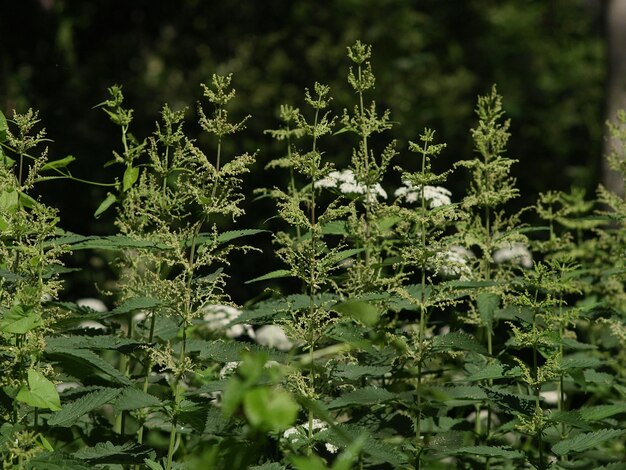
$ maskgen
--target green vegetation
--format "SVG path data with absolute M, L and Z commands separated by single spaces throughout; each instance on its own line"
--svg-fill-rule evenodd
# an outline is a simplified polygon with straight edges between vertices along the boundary
M 416 469 L 623 468 L 626 451 L 626 352 L 625 201 L 601 186 L 594 201 L 579 190 L 542 192 L 534 205 L 519 212 L 513 204 L 521 195 L 511 171 L 519 161 L 508 157 L 511 124 L 496 86 L 478 100 L 471 135 L 475 152 L 447 167 L 441 162 L 448 150 L 436 131 L 426 127 L 402 147 L 392 138 L 393 112 L 380 107 L 370 46 L 357 41 L 348 50 L 347 83 L 337 92 L 353 100 L 341 113 L 332 106 L 335 88 L 316 82 L 304 92 L 301 108 L 283 104 L 277 129 L 266 131 L 282 152 L 262 169 L 254 163 L 269 152 L 236 152 L 232 141 L 261 139 L 232 88 L 237 76 L 213 74 L 196 112 L 203 136 L 195 140 L 187 134 L 185 112 L 165 105 L 152 132 L 141 138 L 119 85 L 109 88 L 109 97 L 99 105 L 122 137 L 107 165 L 118 170 L 95 212 L 95 218 L 114 213 L 116 234 L 107 236 L 66 232 L 57 211 L 35 195 L 37 186 L 53 179 L 77 180 L 70 168 L 74 157 L 51 160 L 36 112 L 0 116 L 0 363 L 0 455 L 4 468 L 131 469 L 287 469 L 412 468 Z M 65 301 L 61 289 L 70 256 L 89 250 L 97 252 L 115 274 L 115 282 L 101 286 L 101 297 L 116 304 L 110 311 Z M 249 282 L 266 289 L 240 307 L 232 302 L 230 272 L 246 278 L 234 261 L 238 251 L 269 268 Z M 271 208 L 272 235 L 264 225 L 242 227 L 243 203 L 255 197 L 241 188 L 256 186 L 256 202 Z M 469 183 L 464 195 L 446 189 L 449 179 L 462 173 Z M 284 174 L 285 185 L 261 188 L 269 172 Z M 626 113 L 610 130 L 626 144 Z M 273 254 L 260 252 L 260 241 L 272 237 Z M 610 159 L 626 179 L 626 168 L 617 154 Z M 333 158 L 337 148 L 349 159 Z

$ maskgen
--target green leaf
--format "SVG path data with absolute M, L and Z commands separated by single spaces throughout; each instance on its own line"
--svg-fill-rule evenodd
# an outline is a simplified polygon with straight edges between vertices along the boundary
M 355 380 L 365 376 L 375 376 L 381 377 L 390 372 L 392 367 L 388 366 L 371 366 L 355 364 L 343 364 L 338 366 L 336 376 L 350 380 Z
M 5 142 L 7 138 L 8 126 L 7 120 L 6 119 L 3 113 L 0 110 L 0 142 Z
M 262 387 L 258 387 L 246 392 L 243 399 L 244 411 L 249 421 L 254 427 L 267 431 L 282 431 L 293 425 L 297 417 L 299 407 L 288 392 L 281 389 Z
M 230 379 L 224 389 L 222 400 L 222 411 L 225 417 L 230 418 L 239 407 L 243 399 L 245 390 L 242 381 L 236 377 Z
M 19 192 L 19 200 L 22 206 L 30 209 L 34 207 L 37 203 L 37 201 L 33 198 L 27 194 L 23 192 Z
M 286 470 L 286 467 L 285 467 L 279 463 L 275 462 L 269 462 L 261 465 L 249 467 L 249 470 Z
M 44 165 L 41 169 L 42 171 L 52 169 L 57 169 L 64 168 L 72 162 L 76 160 L 76 158 L 70 155 L 61 159 L 49 162 Z
M 245 284 L 248 284 L 261 281 L 280 278 L 289 277 L 294 277 L 291 271 L 283 269 L 279 269 L 266 274 L 256 278 L 246 281 Z
M 365 248 L 356 248 L 354 249 L 350 249 L 339 251 L 328 256 L 333 264 L 336 264 L 342 261 L 355 255 L 365 251 Z
M 523 452 L 516 450 L 510 450 L 502 447 L 480 446 L 466 446 L 455 450 L 453 454 L 462 454 L 477 455 L 485 457 L 497 457 L 509 459 L 521 459 L 525 458 L 525 454 Z
M 617 438 L 623 435 L 626 431 L 618 429 L 603 429 L 598 431 L 578 434 L 574 437 L 560 441 L 552 447 L 552 451 L 559 456 L 566 455 L 573 452 L 575 453 L 584 451 L 589 449 L 594 448 L 603 443 Z
M 270 233 L 272 232 L 267 230 L 253 229 L 243 229 L 245 230 L 228 231 L 220 233 L 216 240 L 220 243 L 224 243 L 243 237 L 256 235 L 262 233 Z
M 199 352 L 199 358 L 202 360 L 210 359 L 210 360 L 224 363 L 236 361 L 240 361 L 242 353 L 246 352 L 255 353 L 264 353 L 268 359 L 282 361 L 287 357 L 286 353 L 267 347 L 251 343 L 216 340 L 206 341 L 202 340 L 188 341 L 187 351 L 191 352 L 194 351 Z M 177 344 L 174 348 L 175 353 L 179 352 L 181 347 Z
M 562 359 L 560 367 L 564 371 L 570 369 L 587 368 L 591 368 L 598 367 L 604 364 L 597 358 L 588 356 L 578 355 L 576 356 L 567 356 Z
M 82 349 L 131 351 L 146 345 L 146 343 L 123 337 L 107 335 L 89 336 L 78 335 L 72 336 L 64 336 L 46 337 L 46 352 L 53 352 L 60 349 Z
M 132 312 L 138 310 L 151 310 L 159 307 L 162 305 L 160 300 L 155 298 L 147 297 L 136 297 L 130 299 L 126 301 L 121 305 L 110 311 L 115 314 L 123 314 Z
M 108 194 L 106 198 L 100 204 L 94 213 L 94 217 L 97 218 L 114 204 L 117 200 L 117 196 L 113 194 Z
M 331 221 L 321 226 L 321 233 L 329 235 L 349 235 L 346 225 L 346 221 Z
M 156 406 L 160 406 L 162 401 L 158 398 L 140 389 L 133 387 L 127 387 L 122 390 L 121 393 L 113 405 L 116 410 L 132 410 Z
M 15 212 L 18 207 L 19 196 L 17 191 L 13 190 L 6 191 L 2 191 L 0 194 L 0 213 L 10 213 Z
M 324 462 L 317 454 L 312 454 L 306 457 L 302 456 L 295 456 L 291 457 L 291 461 L 294 466 L 297 470 L 327 470 L 327 467 Z
M 29 470 L 91 470 L 91 468 L 80 461 L 60 452 L 48 452 L 44 453 L 41 453 L 28 460 L 28 464 L 25 468 Z
M 477 305 L 482 322 L 489 332 L 491 334 L 493 334 L 493 324 L 494 314 L 500 303 L 500 298 L 497 294 L 482 292 L 477 297 Z
M 143 463 L 145 459 L 153 458 L 154 452 L 149 448 L 129 442 L 121 445 L 114 445 L 111 441 L 97 443 L 94 447 L 86 447 L 82 448 L 73 454 L 75 458 L 88 461 L 91 464 L 96 464 L 113 463 L 122 464 Z
M 121 235 L 115 235 L 113 236 L 107 236 L 103 237 L 95 236 L 84 237 L 81 241 L 71 244 L 71 250 L 88 249 L 118 250 L 124 248 L 151 248 L 168 250 L 172 248 L 164 244 L 147 240 L 139 240 L 129 237 Z
M 599 421 L 618 414 L 626 414 L 626 403 L 616 403 L 618 404 L 605 405 L 601 405 L 583 408 L 579 410 L 580 415 L 583 420 L 588 421 Z
M 535 397 L 528 395 L 513 394 L 505 390 L 492 387 L 492 388 L 480 386 L 491 401 L 501 407 L 509 410 L 513 412 L 521 413 L 529 416 L 532 415 L 535 410 Z
M 137 180 L 139 176 L 139 167 L 127 166 L 123 176 L 123 192 L 125 192 L 133 186 Z
M 332 308 L 338 312 L 356 320 L 367 326 L 373 326 L 378 322 L 381 313 L 378 308 L 364 301 L 347 301 L 334 305 Z
M 75 349 L 59 347 L 48 351 L 52 355 L 58 355 L 68 357 L 72 359 L 72 366 L 79 367 L 81 372 L 87 374 L 90 372 L 89 368 L 85 369 L 85 365 L 97 370 L 111 377 L 115 382 L 129 386 L 133 385 L 130 379 L 108 362 L 103 359 L 97 354 L 90 350 L 86 349 Z
M 157 462 L 153 460 L 149 459 L 145 459 L 144 462 L 144 463 L 148 468 L 150 470 L 163 470 L 163 466 Z
M 471 335 L 462 331 L 456 331 L 458 332 L 453 332 L 443 335 L 434 337 L 432 341 L 432 350 L 436 352 L 446 352 L 452 350 L 470 351 L 485 355 L 487 354 L 487 350 Z
M 38 371 L 29 368 L 28 373 L 28 386 L 21 388 L 15 399 L 34 407 L 49 409 L 53 411 L 61 410 L 60 398 L 54 384 Z
M 97 408 L 110 402 L 121 393 L 121 389 L 109 388 L 105 388 L 98 391 L 86 394 L 80 398 L 69 403 L 64 403 L 62 410 L 56 413 L 48 420 L 48 424 L 52 426 L 63 427 L 68 427 L 73 425 L 79 418 Z
M 15 164 L 15 160 L 6 155 L 6 154 L 0 146 L 0 165 L 1 165 L 8 169 L 14 166 Z
M 358 458 L 360 453 L 368 439 L 368 434 L 362 434 L 349 445 L 337 458 L 333 464 L 332 470 L 348 470 L 352 469 Z
M 519 377 L 521 374 L 521 369 L 518 367 L 509 368 L 502 364 L 498 363 L 494 364 L 490 364 L 480 368 L 468 376 L 467 381 L 471 382 L 506 378 L 511 377 Z
M 396 394 L 382 388 L 378 388 L 371 386 L 351 391 L 333 400 L 328 404 L 328 408 L 331 409 L 339 408 L 351 405 L 358 405 L 362 406 L 375 404 L 388 401 L 397 398 Z
M 7 333 L 18 334 L 24 334 L 42 325 L 43 323 L 40 313 L 31 308 L 20 305 L 15 305 L 5 312 L 4 316 L 0 322 L 0 331 Z

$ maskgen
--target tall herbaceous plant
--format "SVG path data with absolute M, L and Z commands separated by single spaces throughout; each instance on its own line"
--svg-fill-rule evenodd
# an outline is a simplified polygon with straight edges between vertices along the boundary
M 394 129 L 393 113 L 378 106 L 371 47 L 358 41 L 347 49 L 346 85 L 353 101 L 340 110 L 329 86 L 313 81 L 299 103 L 280 106 L 278 128 L 267 131 L 283 154 L 276 158 L 264 149 L 233 156 L 249 116 L 231 117 L 228 106 L 235 97 L 231 75 L 213 75 L 195 112 L 204 145 L 192 138 L 184 111 L 164 106 L 153 132 L 144 138 L 133 133 L 133 111 L 125 107 L 121 86 L 113 86 L 100 108 L 121 132 L 110 162 L 120 173 L 112 182 L 84 181 L 69 171 L 73 156 L 49 160 L 46 135 L 34 111 L 0 118 L 0 457 L 5 469 L 298 469 L 619 469 L 625 466 L 626 404 L 624 259 L 624 199 L 601 186 L 594 201 L 581 190 L 543 192 L 533 207 L 512 211 L 519 193 L 513 173 L 529 156 L 506 154 L 511 128 L 495 86 L 477 101 L 473 155 L 445 170 L 438 158 L 447 151 L 440 134 L 427 127 L 404 146 L 387 137 Z M 53 179 L 71 179 L 108 188 L 94 216 L 112 215 L 116 233 L 105 237 L 63 232 L 58 213 L 34 196 L 37 185 Z M 110 265 L 116 281 L 99 286 L 102 300 L 65 301 L 62 289 L 65 260 L 76 250 L 90 250 Z M 228 297 L 233 249 L 264 262 L 273 255 L 279 268 L 247 281 L 266 289 L 240 307 Z M 269 162 L 254 171 L 284 172 L 286 185 L 255 189 L 255 199 L 240 188 L 258 159 Z M 239 228 L 244 202 L 253 208 L 258 198 L 269 198 L 276 212 L 263 214 L 263 227 Z M 610 130 L 624 142 L 626 114 L 620 114 Z M 447 182 L 452 170 L 466 180 L 465 190 L 452 190 Z M 255 246 L 260 237 L 272 237 L 273 248 L 264 253 Z M 626 175 L 621 154 L 609 158 L 616 170 Z M 412 172 L 396 163 L 409 160 Z

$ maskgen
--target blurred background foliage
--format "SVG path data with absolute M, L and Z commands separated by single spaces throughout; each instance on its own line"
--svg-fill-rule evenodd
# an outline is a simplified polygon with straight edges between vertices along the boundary
M 262 130 L 278 127 L 277 111 L 280 104 L 303 105 L 303 90 L 318 81 L 331 85 L 336 112 L 355 103 L 347 81 L 346 47 L 358 39 L 373 45 L 373 67 L 377 79 L 374 97 L 380 108 L 390 108 L 396 125 L 384 138 L 397 140 L 401 155 L 396 162 L 410 169 L 414 163 L 406 149 L 408 140 L 415 140 L 424 126 L 435 128 L 438 140 L 449 144 L 435 168 L 439 171 L 472 154 L 469 130 L 476 122 L 472 111 L 477 97 L 496 83 L 512 123 L 509 155 L 521 161 L 513 168 L 523 196 L 517 206 L 533 203 L 539 191 L 582 186 L 592 193 L 598 179 L 602 150 L 604 89 L 607 65 L 601 8 L 583 0 L 328 0 L 217 1 L 23 0 L 5 8 L 0 18 L 0 106 L 10 117 L 12 109 L 37 108 L 51 139 L 51 156 L 60 158 L 70 153 L 79 159 L 72 165 L 75 176 L 105 182 L 119 176 L 115 168 L 103 170 L 102 166 L 120 146 L 118 132 L 101 111 L 90 108 L 106 98 L 106 88 L 116 82 L 123 85 L 128 105 L 136 110 L 131 131 L 140 138 L 150 135 L 164 101 L 178 109 L 189 105 L 187 130 L 208 147 L 194 123 L 201 82 L 208 82 L 212 73 L 233 73 L 238 96 L 230 110 L 234 118 L 252 114 L 247 130 L 227 144 L 226 152 L 259 151 L 257 166 L 247 187 L 282 185 L 280 171 L 261 172 L 265 163 L 284 152 L 282 146 L 274 144 Z M 49 183 L 45 201 L 60 208 L 65 229 L 84 234 L 112 234 L 111 216 L 95 220 L 92 214 L 105 195 L 104 189 L 66 181 Z M 342 134 L 321 143 L 329 158 L 341 165 L 348 163 L 353 142 Z M 246 203 L 248 214 L 239 226 L 258 227 L 275 212 L 272 207 L 251 197 Z M 235 274 L 235 284 L 271 268 L 262 255 L 249 257 L 244 279 Z M 82 279 L 69 286 L 76 296 L 93 293 L 93 279 Z M 458 199 L 464 191 L 465 174 L 456 172 L 451 189 Z M 248 299 L 251 292 L 236 286 L 233 292 L 236 302 Z M 385 188 L 392 192 L 400 178 L 392 174 Z M 90 261 L 97 268 L 104 265 L 94 257 Z M 270 251 L 269 237 L 260 243 Z

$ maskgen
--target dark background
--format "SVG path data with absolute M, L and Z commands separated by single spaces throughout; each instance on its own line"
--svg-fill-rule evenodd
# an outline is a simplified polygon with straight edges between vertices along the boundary
M 539 191 L 584 186 L 591 195 L 598 181 L 602 148 L 604 99 L 607 66 L 602 3 L 574 0 L 427 0 L 235 1 L 22 0 L 4 3 L 0 17 L 0 107 L 9 118 L 14 110 L 37 109 L 51 139 L 50 150 L 52 158 L 74 155 L 73 173 L 80 178 L 108 182 L 119 176 L 118 168 L 102 169 L 112 150 L 120 148 L 119 131 L 100 110 L 91 108 L 105 99 L 108 85 L 123 84 L 127 106 L 136 109 L 131 132 L 142 139 L 151 133 L 163 102 L 177 109 L 189 105 L 187 130 L 207 149 L 213 144 L 195 126 L 196 102 L 201 96 L 200 82 L 209 82 L 212 73 L 233 73 L 237 97 L 229 109 L 234 119 L 252 114 L 247 129 L 226 144 L 225 154 L 259 149 L 257 165 L 245 189 L 249 195 L 253 187 L 285 184 L 280 171 L 260 172 L 267 161 L 282 154 L 283 148 L 270 141 L 262 130 L 278 127 L 277 110 L 281 103 L 303 106 L 303 90 L 317 81 L 331 85 L 335 111 L 354 105 L 354 97 L 346 81 L 348 62 L 345 48 L 358 39 L 373 45 L 373 70 L 378 80 L 372 97 L 381 108 L 389 107 L 396 125 L 379 144 L 396 137 L 401 154 L 396 163 L 409 168 L 415 167 L 406 145 L 426 126 L 436 129 L 438 139 L 449 144 L 435 168 L 441 170 L 473 154 L 469 129 L 475 125 L 474 108 L 477 94 L 485 94 L 496 82 L 512 124 L 509 156 L 521 160 L 513 169 L 523 196 L 514 208 L 533 203 Z M 113 234 L 112 211 L 96 221 L 92 214 L 106 194 L 102 188 L 64 181 L 46 183 L 41 195 L 48 204 L 60 208 L 63 228 L 83 234 Z M 242 302 L 259 292 L 260 287 L 244 288 L 242 281 L 276 267 L 269 254 L 235 258 L 231 268 L 233 300 Z M 112 277 L 99 255 L 77 253 L 70 263 L 93 266 L 89 273 L 69 279 L 68 297 L 96 295 L 94 284 Z M 245 206 L 248 212 L 236 227 L 279 227 L 264 221 L 273 214 L 273 205 L 248 197 Z M 338 136 L 321 142 L 328 158 L 342 165 L 348 162 L 353 142 L 348 137 Z M 454 173 L 450 188 L 457 201 L 464 192 L 465 173 Z M 395 173 L 385 184 L 389 193 L 400 183 Z M 267 253 L 271 248 L 268 238 L 257 242 Z

